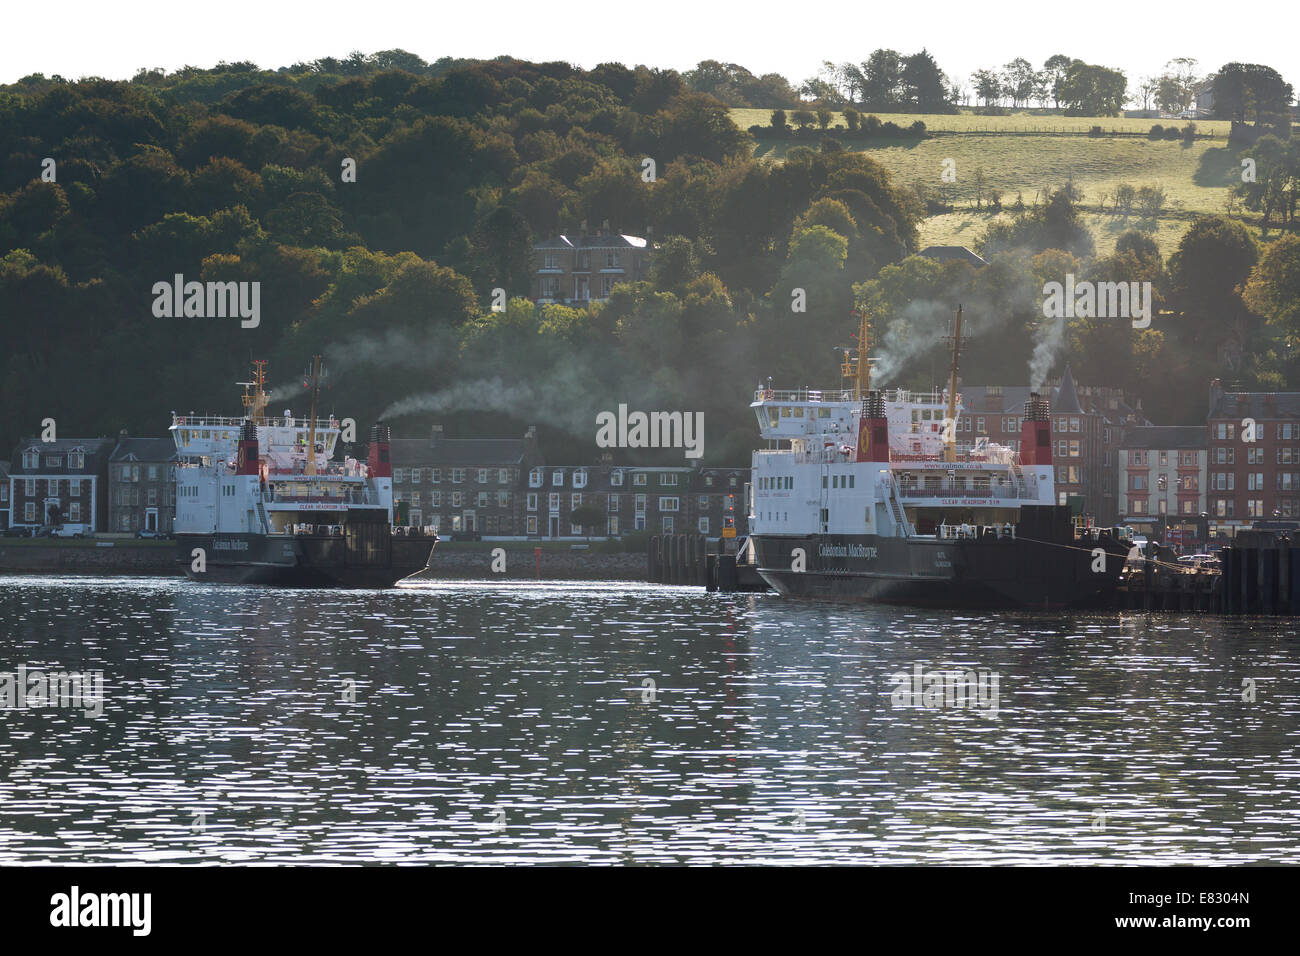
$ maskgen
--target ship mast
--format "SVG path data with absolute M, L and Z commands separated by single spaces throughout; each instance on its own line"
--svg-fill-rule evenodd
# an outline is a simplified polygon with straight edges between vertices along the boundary
M 859 400 L 868 393 L 870 386 L 869 347 L 870 324 L 868 312 L 855 309 L 851 314 L 860 319 L 856 346 L 839 347 L 843 353 L 841 368 L 842 379 L 846 382 L 852 381 L 854 400 Z
M 303 384 L 311 390 L 311 400 L 308 435 L 307 459 L 305 466 L 305 474 L 311 476 L 317 475 L 317 470 L 315 453 L 317 413 L 319 390 L 323 373 L 320 355 L 313 355 L 312 364 L 307 374 L 309 379 Z
M 246 410 L 246 416 L 255 424 L 261 425 L 265 423 L 264 409 L 268 403 L 268 398 L 264 389 L 266 360 L 253 360 L 253 379 L 249 382 L 236 383 L 244 386 L 245 393 L 242 397 L 242 403 Z
M 962 308 L 960 303 L 957 308 L 952 332 L 949 337 L 952 351 L 945 424 L 943 432 L 945 462 L 955 462 L 957 457 L 956 453 L 955 426 L 956 420 L 957 388 L 960 350 L 963 344 L 962 329 Z

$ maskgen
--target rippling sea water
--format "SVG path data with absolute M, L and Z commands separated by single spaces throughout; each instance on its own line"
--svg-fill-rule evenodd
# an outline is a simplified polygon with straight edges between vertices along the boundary
M 769 595 L 709 595 L 695 589 L 613 584 L 453 582 L 376 593 L 205 587 L 178 580 L 0 577 L 0 673 L 26 666 L 104 672 L 103 716 L 67 708 L 0 711 L 0 863 L 785 863 L 1114 864 L 1300 862 L 1300 643 L 1290 622 L 1172 615 L 993 615 L 789 602 Z M 893 675 L 917 667 L 988 671 L 998 677 L 998 709 L 895 707 Z

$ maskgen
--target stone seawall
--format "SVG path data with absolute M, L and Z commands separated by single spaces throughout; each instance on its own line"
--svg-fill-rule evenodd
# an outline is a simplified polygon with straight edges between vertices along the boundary
M 97 575 L 179 576 L 184 572 L 175 561 L 175 547 L 150 547 L 124 546 L 101 547 L 92 542 L 77 546 L 26 544 L 5 544 L 0 538 L 0 573 L 59 573 Z
M 608 580 L 648 581 L 648 559 L 645 554 L 625 553 L 569 552 L 544 550 L 540 556 L 540 574 L 537 560 L 530 551 L 507 550 L 505 556 L 505 572 L 493 571 L 491 551 L 484 550 L 455 550 L 435 549 L 431 564 L 431 569 L 423 574 L 436 578 L 459 579 L 480 579 L 501 578 L 513 580 L 537 579 Z

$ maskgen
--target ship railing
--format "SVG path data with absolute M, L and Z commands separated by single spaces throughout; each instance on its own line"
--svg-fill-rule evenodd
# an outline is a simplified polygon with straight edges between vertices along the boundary
M 975 539 L 986 538 L 1015 540 L 1015 527 L 1014 523 L 1008 523 L 986 525 L 964 524 L 951 525 L 945 524 L 938 525 L 938 537 L 942 540 Z
M 852 390 L 837 388 L 813 389 L 808 388 L 798 389 L 766 389 L 760 388 L 755 390 L 754 397 L 755 402 L 832 403 L 850 403 L 854 401 Z
M 238 428 L 247 420 L 245 416 L 181 415 L 172 413 L 172 426 L 178 428 L 203 427 Z M 306 416 L 266 416 L 258 427 L 311 428 L 311 420 Z M 317 418 L 315 426 L 318 431 L 326 431 L 340 428 L 340 419 L 332 418 Z
M 971 487 L 958 483 L 956 484 L 945 482 L 938 486 L 917 486 L 901 485 L 899 494 L 905 499 L 915 499 L 959 496 L 967 498 L 986 498 L 999 501 L 1026 500 L 1035 500 L 1034 496 L 1020 494 L 1018 489 L 1009 486 L 995 487 Z
M 341 495 L 295 495 L 283 493 L 278 491 L 265 493 L 264 502 L 275 504 L 298 504 L 302 503 L 349 504 L 369 505 L 382 504 L 378 496 L 363 490 L 357 489 Z

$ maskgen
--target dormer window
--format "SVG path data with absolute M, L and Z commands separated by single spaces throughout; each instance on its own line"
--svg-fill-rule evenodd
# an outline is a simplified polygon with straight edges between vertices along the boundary
M 35 449 L 29 449 L 23 453 L 23 468 L 28 469 L 35 470 L 39 468 L 39 451 Z
M 623 487 L 623 471 L 620 469 L 614 469 L 611 473 L 610 484 L 615 487 Z
M 558 487 L 564 486 L 564 474 L 562 470 L 554 470 L 552 476 L 552 485 Z
M 539 467 L 535 467 L 530 470 L 529 475 L 529 487 L 537 488 L 542 486 L 544 477 L 543 469 Z
M 80 470 L 84 469 L 84 451 L 78 448 L 69 452 L 68 457 L 68 468 L 73 469 Z
M 574 472 L 573 481 L 573 488 L 584 488 L 587 483 L 587 473 L 584 468 Z

